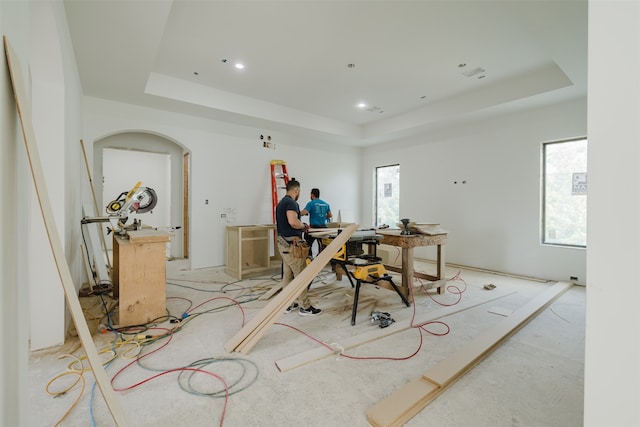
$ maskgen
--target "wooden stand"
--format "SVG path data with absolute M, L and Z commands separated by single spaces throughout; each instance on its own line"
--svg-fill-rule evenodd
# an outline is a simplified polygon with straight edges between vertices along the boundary
M 279 253 L 274 249 L 274 257 L 270 256 L 271 240 L 274 233 L 275 226 L 274 224 L 262 225 L 227 226 L 226 268 L 225 269 L 226 273 L 240 280 L 250 275 L 262 273 L 271 268 L 271 261 L 279 258 Z
M 383 239 L 381 243 L 402 248 L 402 268 L 386 265 L 385 266 L 389 271 L 400 272 L 402 275 L 402 289 L 408 297 L 409 293 L 409 287 L 412 283 L 413 276 L 433 282 L 425 285 L 428 289 L 436 287 L 438 294 L 444 294 L 446 281 L 443 276 L 445 267 L 444 246 L 447 239 L 447 234 L 430 235 L 418 234 L 402 235 L 399 230 L 378 230 L 377 233 L 383 235 Z M 437 245 L 437 274 L 434 276 L 414 272 L 414 247 Z
M 145 324 L 153 320 L 166 315 L 166 244 L 169 240 L 170 234 L 166 232 L 152 230 L 130 231 L 127 237 L 115 235 L 113 239 L 113 270 L 112 277 L 114 297 L 119 298 L 119 327 Z

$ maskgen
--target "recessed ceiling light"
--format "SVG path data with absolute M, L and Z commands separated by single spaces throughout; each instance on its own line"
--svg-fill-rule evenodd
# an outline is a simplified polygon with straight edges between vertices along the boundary
M 346 66 L 349 68 L 355 68 L 355 64 L 351 63 Z
M 357 106 L 357 107 L 362 109 L 366 107 L 367 106 L 366 104 L 361 102 L 362 103 L 358 103 Z
M 244 67 L 245 66 L 241 63 L 236 63 L 235 66 L 237 69 L 243 69 Z

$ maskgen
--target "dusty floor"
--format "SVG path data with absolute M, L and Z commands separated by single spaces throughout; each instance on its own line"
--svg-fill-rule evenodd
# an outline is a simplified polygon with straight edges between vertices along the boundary
M 302 317 L 295 313 L 283 315 L 248 354 L 226 352 L 223 345 L 241 328 L 243 311 L 246 322 L 268 303 L 255 299 L 276 283 L 271 276 L 237 282 L 220 268 L 186 271 L 184 261 L 169 261 L 167 268 L 167 310 L 176 317 L 188 310 L 190 316 L 169 339 L 135 342 L 136 334 L 130 334 L 130 344 L 114 346 L 121 339 L 113 332 L 95 334 L 95 344 L 107 362 L 112 354 L 117 355 L 105 368 L 131 426 L 369 426 L 366 410 L 452 353 L 554 284 L 484 272 L 447 267 L 448 287 L 446 295 L 428 294 L 416 285 L 415 303 L 408 309 L 394 292 L 368 285 L 363 288 L 356 326 L 350 326 L 351 287 L 345 277 L 340 283 L 327 267 L 311 287 L 313 304 L 326 310 L 318 317 Z M 585 287 L 574 286 L 414 417 L 406 426 L 494 426 L 582 426 L 585 318 Z M 31 426 L 53 426 L 64 416 L 81 392 L 80 400 L 59 425 L 64 426 L 111 426 L 115 424 L 89 371 L 82 374 L 86 385 L 82 392 L 81 384 L 57 398 L 46 393 L 61 390 L 78 378 L 78 374 L 66 374 L 72 361 L 83 354 L 77 339 L 70 339 L 59 348 L 31 352 L 29 370 Z M 369 313 L 373 309 L 389 313 L 395 322 L 383 331 L 399 330 L 385 337 L 339 352 L 345 342 L 353 342 L 355 337 L 381 328 L 371 322 Z M 337 349 L 334 355 L 282 372 L 276 367 L 292 356 L 320 347 L 318 340 Z M 424 326 L 439 337 L 413 328 L 402 330 L 397 326 L 414 316 L 416 321 L 475 305 L 437 320 L 443 322 Z M 163 322 L 143 333 L 156 336 L 178 324 Z M 433 274 L 434 264 L 417 261 L 416 270 Z M 226 398 L 222 380 L 228 385 L 230 395 Z M 494 290 L 483 289 L 486 284 L 496 285 Z M 242 311 L 232 300 L 242 302 Z

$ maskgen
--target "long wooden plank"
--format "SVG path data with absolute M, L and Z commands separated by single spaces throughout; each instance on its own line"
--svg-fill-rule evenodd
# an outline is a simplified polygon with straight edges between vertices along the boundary
M 480 335 L 474 340 L 455 353 L 453 357 L 448 358 L 426 371 L 424 375 L 436 383 L 444 386 L 455 380 L 460 374 L 461 369 L 465 371 L 471 368 L 501 343 L 513 334 L 572 286 L 569 282 L 559 282 L 514 312 L 504 320 Z
M 85 164 L 85 168 L 87 172 L 88 177 L 89 185 L 91 192 L 94 207 L 95 211 L 95 214 L 99 216 L 100 211 L 96 196 L 95 194 L 94 185 L 92 178 L 91 171 L 87 157 L 85 147 L 83 140 L 80 140 L 81 147 Z M 104 234 L 99 226 L 99 235 L 102 246 L 103 253 L 98 262 L 101 262 L 105 257 L 108 269 L 112 267 L 106 242 Z
M 384 400 L 385 408 L 403 408 L 404 413 L 417 413 L 425 406 L 436 398 L 442 390 L 442 387 L 429 381 L 423 377 L 408 382 L 402 389 L 402 393 L 395 393 L 391 395 Z M 407 419 L 397 423 L 393 409 L 386 413 L 382 413 L 380 409 L 376 408 L 375 418 L 371 414 L 372 410 L 368 410 L 368 419 L 370 424 L 376 427 L 392 426 L 401 426 L 409 420 Z M 406 400 L 407 395 L 414 397 L 416 398 L 412 399 Z
M 295 300 L 309 283 L 330 260 L 343 244 L 345 244 L 358 227 L 358 224 L 351 224 L 340 233 L 313 261 L 272 300 L 258 313 L 235 335 L 225 345 L 225 349 L 229 352 L 240 351 L 246 354 L 262 336 L 267 328 L 271 326 L 283 313 L 286 308 Z
M 386 337 L 406 330 L 411 328 L 411 318 L 394 323 L 391 327 L 383 328 L 376 328 L 368 332 L 355 336 L 349 337 L 340 343 L 341 349 L 346 350 L 354 348 L 372 341 Z M 414 324 L 423 324 L 427 322 L 432 321 L 460 312 L 515 293 L 516 292 L 501 292 L 495 291 L 486 294 L 492 297 L 481 301 L 471 302 L 464 301 L 454 306 L 446 307 L 428 312 L 427 315 L 415 320 Z M 313 349 L 276 361 L 276 365 L 281 372 L 288 371 L 327 357 L 336 353 L 324 347 L 318 347 Z
M 271 325 L 283 314 L 285 310 L 300 294 L 326 264 L 331 258 L 358 228 L 358 224 L 352 224 L 342 231 L 332 244 L 327 247 L 327 253 L 317 257 L 312 263 L 308 265 L 298 277 L 294 279 L 278 297 L 273 301 L 273 305 L 270 309 L 265 308 L 261 314 L 264 314 L 263 319 L 256 328 L 250 331 L 246 339 L 238 346 L 238 350 L 246 354 L 257 342 Z
M 239 350 L 246 354 L 257 342 L 263 335 L 267 328 L 271 327 L 279 317 L 283 314 L 285 310 L 300 294 L 330 260 L 337 251 L 344 245 L 359 226 L 358 224 L 353 224 L 342 230 L 333 243 L 326 248 L 327 253 L 317 257 L 303 271 L 300 275 L 291 282 L 276 300 L 279 303 L 274 310 L 267 314 L 259 326 L 252 331 L 244 342 L 239 346 Z
M 282 289 L 281 283 L 277 283 L 268 291 L 264 294 L 259 297 L 258 300 L 270 300 L 273 296 L 275 294 Z
M 36 143 L 30 111 L 28 105 L 21 67 L 17 56 L 4 35 L 3 37 L 4 47 L 11 78 L 18 113 L 20 120 L 27 154 L 36 192 L 48 237 L 68 305 L 79 337 L 100 390 L 116 424 L 120 426 L 129 426 L 128 421 L 104 370 L 84 316 L 64 253 L 62 243 L 57 230 Z
M 513 334 L 570 288 L 573 284 L 566 282 L 559 282 L 542 293 L 501 322 L 458 350 L 450 357 L 430 368 L 420 377 L 368 409 L 367 418 L 372 425 L 378 427 L 393 427 L 402 426 L 453 383 L 486 357 L 506 339 Z M 419 386 L 415 383 L 424 383 Z

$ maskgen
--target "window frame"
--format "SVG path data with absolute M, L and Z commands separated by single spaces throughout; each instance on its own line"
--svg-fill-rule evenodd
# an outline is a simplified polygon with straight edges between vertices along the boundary
M 378 223 L 378 196 L 379 192 L 378 179 L 379 174 L 378 173 L 380 169 L 394 167 L 398 167 L 398 173 L 399 175 L 400 163 L 395 163 L 391 164 L 383 165 L 379 166 L 375 166 L 374 173 L 374 204 L 373 208 L 374 220 L 374 225 L 377 229 L 381 224 Z M 398 178 L 398 189 L 395 191 L 398 191 L 398 217 L 396 223 L 390 224 L 386 224 L 391 228 L 397 227 L 397 222 L 399 222 L 399 207 L 400 203 L 399 184 L 400 178 Z
M 546 240 L 547 232 L 547 196 L 546 192 L 547 186 L 547 154 L 546 147 L 553 145 L 567 143 L 578 141 L 585 141 L 588 147 L 588 137 L 586 136 L 542 142 L 541 147 L 541 179 L 540 222 L 540 244 L 546 246 L 564 247 L 568 248 L 585 249 L 587 248 L 588 240 L 588 236 L 585 236 L 586 243 L 584 245 L 558 242 L 550 242 Z M 583 196 L 588 198 L 588 192 Z M 588 177 L 588 170 L 585 171 Z M 585 227 L 585 233 L 588 231 Z

